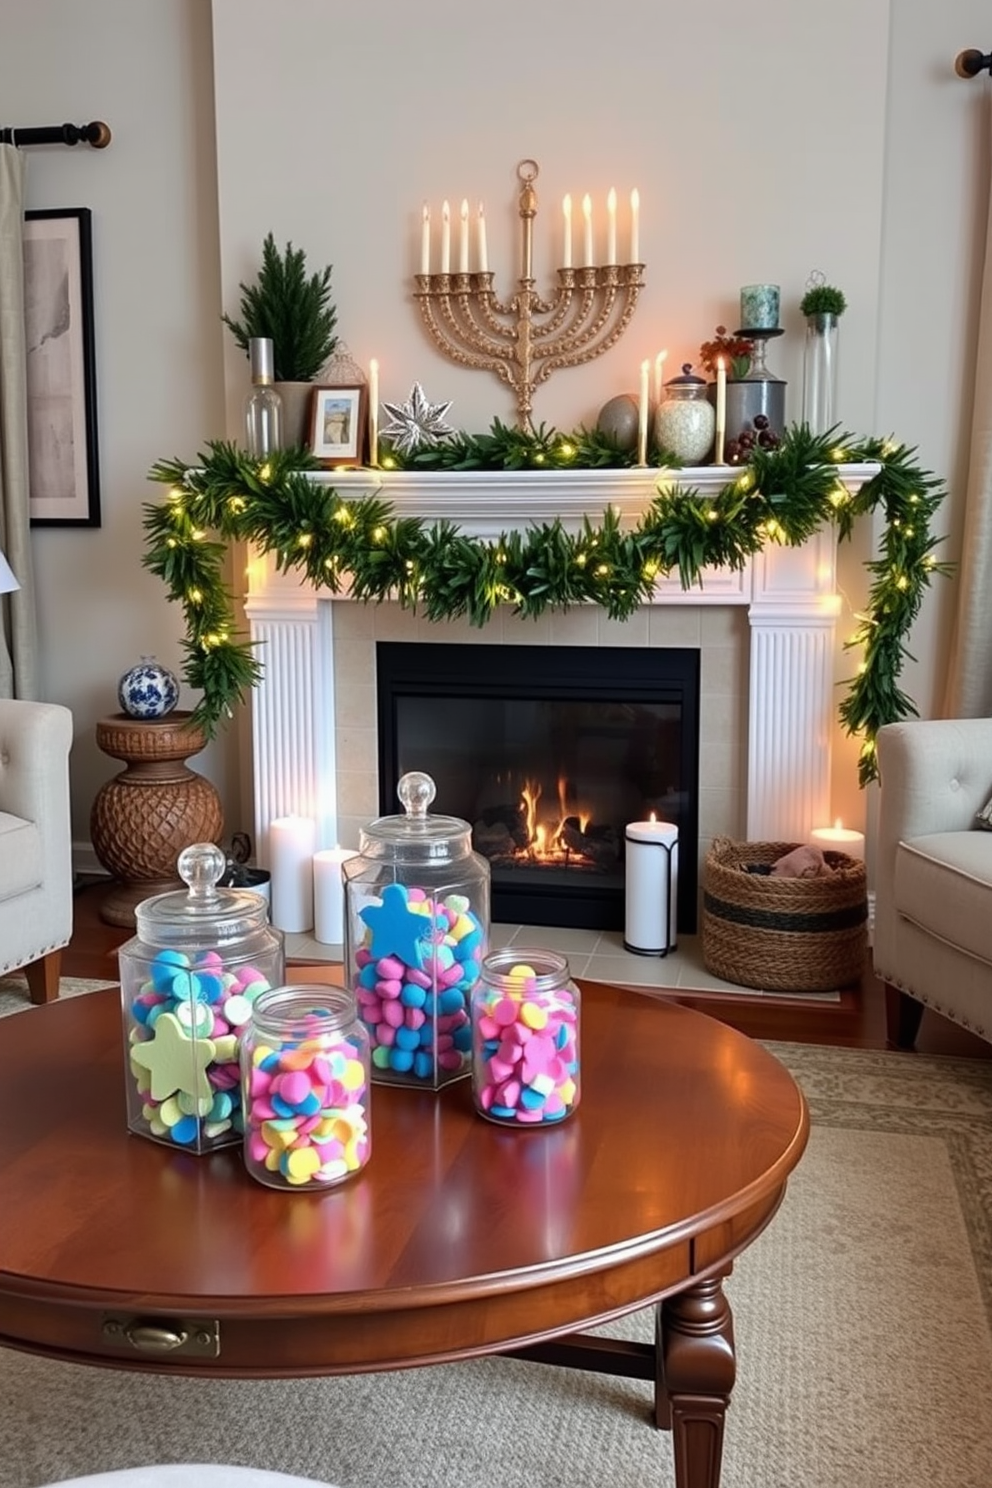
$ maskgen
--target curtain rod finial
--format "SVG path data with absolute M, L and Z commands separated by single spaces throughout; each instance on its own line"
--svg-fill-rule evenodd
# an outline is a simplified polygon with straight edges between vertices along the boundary
M 955 60 L 955 71 L 959 77 L 972 78 L 985 69 L 992 71 L 992 54 L 983 54 L 980 50 L 969 48 L 960 52 Z

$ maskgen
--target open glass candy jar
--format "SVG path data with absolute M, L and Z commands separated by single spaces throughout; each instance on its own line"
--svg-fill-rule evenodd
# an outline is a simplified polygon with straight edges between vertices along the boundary
M 437 1088 L 469 1072 L 471 1045 L 469 998 L 489 944 L 490 871 L 488 862 L 472 850 L 470 824 L 459 818 L 427 813 L 436 791 L 433 779 L 419 771 L 402 776 L 397 791 L 406 813 L 374 819 L 360 832 L 360 853 L 345 862 L 345 957 L 348 979 L 371 1039 L 372 1081 Z
M 131 1132 L 199 1153 L 242 1141 L 240 1038 L 258 994 L 285 981 L 283 935 L 268 924 L 266 900 L 252 891 L 216 888 L 226 866 L 224 853 L 210 842 L 185 848 L 178 858 L 178 872 L 189 888 L 151 897 L 136 906 L 136 935 L 119 949 L 126 1066 L 127 1122 Z
M 478 1112 L 492 1121 L 510 1125 L 532 1126 L 559 1122 L 577 1108 L 580 1098 L 580 991 L 571 979 L 567 959 L 555 951 L 515 946 L 492 952 L 483 962 L 481 977 L 471 996 L 473 1099 Z
M 357 1016 L 354 996 L 344 988 L 308 984 L 284 986 L 262 993 L 253 1004 L 251 1022 L 243 1034 L 241 1052 L 245 1139 L 244 1154 L 247 1171 L 263 1184 L 285 1190 L 316 1189 L 341 1183 L 363 1169 L 371 1154 L 369 1034 Z

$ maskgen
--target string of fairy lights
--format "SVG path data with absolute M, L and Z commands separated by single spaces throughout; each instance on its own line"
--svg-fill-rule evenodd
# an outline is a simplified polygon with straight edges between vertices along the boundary
M 860 784 L 876 779 L 875 737 L 880 726 L 917 712 L 899 685 L 910 630 L 934 575 L 950 569 L 936 558 L 932 518 L 946 495 L 945 483 L 918 465 L 914 450 L 889 440 L 830 433 L 816 436 L 799 424 L 787 430 L 776 450 L 756 450 L 747 464 L 728 468 L 728 481 L 713 495 L 700 496 L 671 469 L 636 524 L 626 527 L 611 508 L 573 532 L 557 521 L 519 528 L 492 540 L 470 536 L 450 521 L 395 516 L 387 500 L 376 494 L 347 499 L 309 476 L 315 464 L 299 450 L 281 451 L 259 460 L 229 442 L 211 442 L 193 465 L 176 460 L 156 463 L 149 477 L 169 488 L 166 500 L 145 506 L 146 566 L 161 579 L 184 616 L 183 678 L 200 696 L 192 717 L 211 737 L 260 679 L 263 665 L 250 639 L 236 627 L 235 602 L 225 576 L 228 545 L 244 541 L 319 588 L 372 604 L 393 600 L 435 622 L 464 616 L 481 629 L 501 605 L 526 618 L 594 601 L 620 621 L 649 599 L 659 578 L 675 571 L 685 589 L 697 585 L 704 567 L 741 569 L 766 543 L 802 544 L 827 522 L 841 541 L 850 539 L 857 518 L 879 509 L 885 519 L 876 555 L 868 561 L 869 595 L 846 646 L 854 663 L 838 712 L 842 728 L 859 739 Z M 598 433 L 511 429 L 496 422 L 486 435 L 458 434 L 409 456 L 384 448 L 382 466 L 420 470 L 618 468 L 633 462 Z M 838 479 L 837 464 L 877 462 L 880 470 L 853 493 Z

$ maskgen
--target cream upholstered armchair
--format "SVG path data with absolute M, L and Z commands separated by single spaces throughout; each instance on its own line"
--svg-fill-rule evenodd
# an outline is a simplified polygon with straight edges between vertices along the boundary
M 72 877 L 68 761 L 73 733 L 71 712 L 61 705 L 0 699 L 0 975 L 24 968 L 32 1002 L 41 1003 L 58 995 L 61 951 L 70 938 L 72 927 Z
M 903 1046 L 913 1044 L 925 1004 L 992 1042 L 992 832 L 977 826 L 976 815 L 992 797 L 992 718 L 960 720 L 916 720 L 883 726 L 877 736 L 880 785 L 873 957 L 876 975 L 886 983 L 889 1039 Z

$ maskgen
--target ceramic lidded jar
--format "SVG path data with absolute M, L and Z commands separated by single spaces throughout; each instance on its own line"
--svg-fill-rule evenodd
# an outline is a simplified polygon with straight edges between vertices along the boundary
M 691 364 L 687 363 L 682 366 L 682 373 L 665 384 L 666 396 L 658 406 L 655 417 L 654 438 L 657 447 L 671 452 L 685 465 L 697 465 L 703 462 L 711 450 L 715 432 L 715 410 L 708 400 L 706 380 L 693 374 Z
M 470 997 L 488 947 L 490 919 L 490 867 L 471 847 L 471 826 L 460 818 L 428 813 L 436 789 L 430 775 L 412 771 L 401 778 L 397 791 L 405 813 L 377 818 L 360 831 L 360 853 L 344 862 L 345 898 L 344 956 L 349 985 L 355 993 L 359 1014 L 371 1037 L 372 1081 L 437 1089 L 471 1071 Z
M 225 855 L 213 843 L 199 843 L 182 850 L 177 869 L 188 888 L 150 897 L 135 907 L 136 934 L 118 950 L 126 1063 L 127 1124 L 131 1132 L 199 1154 L 242 1141 L 240 1042 L 256 997 L 285 981 L 284 936 L 268 924 L 266 900 L 250 890 L 217 889 L 225 867 Z
M 130 717 L 138 719 L 152 719 L 164 717 L 174 710 L 179 700 L 179 683 L 174 673 L 156 661 L 153 656 L 143 656 L 140 662 L 123 674 L 118 683 L 118 698 L 122 711 Z

